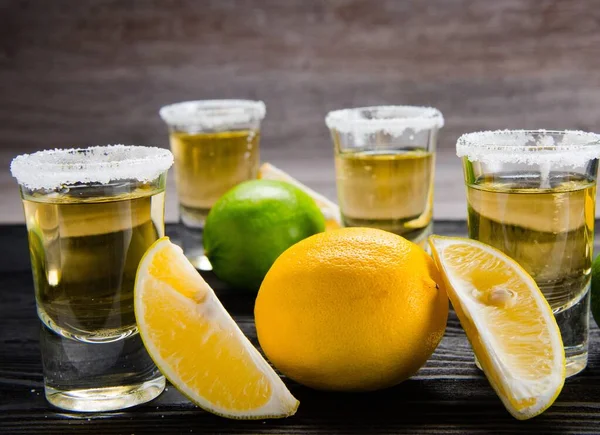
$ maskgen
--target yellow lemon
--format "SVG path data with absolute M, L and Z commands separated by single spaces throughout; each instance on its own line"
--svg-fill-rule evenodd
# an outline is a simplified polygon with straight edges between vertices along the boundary
M 448 314 L 448 300 L 442 284 L 442 279 L 431 258 L 418 246 L 397 235 L 376 229 L 362 228 L 344 228 L 314 235 L 292 246 L 277 259 L 267 274 L 260 288 L 255 305 L 255 321 L 260 344 L 270 361 L 283 373 L 300 383 L 316 389 L 347 391 L 365 391 L 389 387 L 401 382 L 417 372 L 435 350 L 444 333 Z
M 135 313 L 140 334 L 148 352 L 161 371 L 177 389 L 198 405 L 208 411 L 225 417 L 241 419 L 255 419 L 285 417 L 294 414 L 299 402 L 292 396 L 279 377 L 244 335 L 216 297 L 215 293 L 188 261 L 180 248 L 165 238 L 161 238 L 150 247 L 143 258 L 138 269 L 135 286 Z
M 565 378 L 565 355 L 559 328 L 549 305 L 533 279 L 512 259 L 500 251 L 482 243 L 468 239 L 431 236 L 430 241 L 435 260 L 443 274 L 450 299 L 476 355 L 488 379 L 509 412 L 518 419 L 528 419 L 541 413 L 551 405 L 561 391 Z

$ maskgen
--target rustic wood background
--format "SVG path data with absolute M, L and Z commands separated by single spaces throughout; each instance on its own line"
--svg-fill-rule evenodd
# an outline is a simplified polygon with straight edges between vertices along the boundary
M 268 112 L 263 128 L 262 156 L 330 197 L 335 198 L 331 143 L 323 119 L 328 110 L 343 107 L 380 104 L 434 105 L 443 111 L 447 124 L 442 132 L 437 170 L 435 215 L 439 218 L 465 218 L 461 167 L 453 149 L 457 136 L 466 131 L 501 128 L 570 128 L 600 131 L 600 1 L 588 0 L 433 0 L 425 1 L 375 0 L 237 0 L 0 0 L 0 222 L 21 222 L 22 216 L 16 185 L 8 173 L 9 160 L 17 154 L 45 148 L 112 143 L 167 145 L 166 131 L 156 112 L 161 105 L 182 100 L 216 98 L 248 98 L 265 100 Z M 176 219 L 176 196 L 171 185 L 166 215 L 170 221 Z

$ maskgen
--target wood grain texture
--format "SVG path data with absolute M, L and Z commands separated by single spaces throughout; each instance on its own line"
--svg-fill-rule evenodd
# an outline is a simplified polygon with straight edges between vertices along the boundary
M 216 98 L 256 98 L 266 101 L 268 109 L 262 136 L 263 159 L 275 163 L 331 198 L 335 198 L 331 143 L 323 121 L 326 111 L 343 107 L 378 104 L 434 105 L 444 112 L 447 123 L 441 135 L 435 210 L 437 218 L 464 218 L 465 210 L 460 163 L 452 154 L 457 136 L 467 131 L 501 128 L 571 128 L 600 131 L 600 11 L 592 0 L 431 0 L 426 2 L 394 0 L 204 0 L 0 0 L 0 193 L 0 221 L 23 221 L 18 198 L 6 168 L 12 155 L 44 148 L 113 143 L 129 143 L 167 146 L 166 131 L 156 112 L 161 105 L 181 100 Z M 175 218 L 174 205 L 166 210 L 169 221 Z
M 58 411 L 50 407 L 44 398 L 38 340 L 39 322 L 36 317 L 32 283 L 26 251 L 11 250 L 26 245 L 24 226 L 0 226 L 0 242 L 14 258 L 12 268 L 0 270 L 0 433 L 13 434 L 146 434 L 232 433 L 275 434 L 367 433 L 372 434 L 487 434 L 516 433 L 597 434 L 600 430 L 600 330 L 592 323 L 588 369 L 567 381 L 562 392 L 553 406 L 541 416 L 521 423 L 508 414 L 483 375 L 474 365 L 470 347 L 455 315 L 451 312 L 445 336 L 435 353 L 418 374 L 395 388 L 373 393 L 347 394 L 316 392 L 284 378 L 291 391 L 301 402 L 298 413 L 289 419 L 261 421 L 231 421 L 211 415 L 195 407 L 171 386 L 156 400 L 149 404 L 122 412 L 86 415 Z M 241 328 L 254 344 L 258 345 L 252 316 L 253 298 L 230 291 L 211 274 L 205 274 L 208 280 Z M 437 222 L 438 233 L 449 235 L 464 235 L 466 228 L 465 222 Z M 168 226 L 167 232 L 175 238 L 174 226 Z

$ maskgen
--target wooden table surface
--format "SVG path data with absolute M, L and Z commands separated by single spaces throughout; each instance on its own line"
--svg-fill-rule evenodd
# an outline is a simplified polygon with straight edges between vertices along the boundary
M 270 434 L 365 433 L 426 433 L 431 434 L 498 433 L 600 433 L 600 332 L 594 323 L 591 331 L 589 365 L 584 372 L 566 381 L 563 391 L 553 406 L 541 416 L 521 423 L 508 414 L 483 375 L 474 365 L 471 349 L 455 315 L 451 311 L 445 336 L 435 353 L 417 375 L 396 387 L 375 393 L 349 394 L 316 392 L 284 378 L 291 392 L 302 402 L 296 416 L 281 420 L 233 421 L 214 416 L 194 406 L 171 386 L 154 402 L 126 411 L 97 414 L 79 414 L 55 410 L 45 401 L 38 338 L 40 324 L 36 316 L 33 286 L 29 264 L 25 227 L 18 225 L 0 225 L 0 244 L 4 253 L 0 269 L 0 434 L 42 434 L 89 433 L 112 434 L 266 433 Z M 226 307 L 252 342 L 258 346 L 252 316 L 253 300 L 231 292 L 210 274 L 204 274 Z M 467 230 L 464 222 L 436 221 L 435 233 L 461 236 Z M 175 228 L 169 225 L 167 232 L 174 237 Z

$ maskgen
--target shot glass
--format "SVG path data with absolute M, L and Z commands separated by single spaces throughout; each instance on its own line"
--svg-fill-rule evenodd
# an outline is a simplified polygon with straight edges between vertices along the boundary
M 134 285 L 138 264 L 148 247 L 164 234 L 164 207 L 166 174 L 174 159 L 168 150 L 148 147 L 115 145 L 86 148 L 44 151 L 16 157 L 11 163 L 11 172 L 19 183 L 26 221 L 38 317 L 42 321 L 40 342 L 43 364 L 46 398 L 52 405 L 66 410 L 90 412 L 123 409 L 152 400 L 164 390 L 165 380 L 146 351 L 138 332 L 134 311 Z
M 466 133 L 457 141 L 457 154 L 463 161 L 468 207 L 468 229 L 470 237 L 497 248 L 516 260 L 535 280 L 553 310 L 562 335 L 567 363 L 567 377 L 582 371 L 587 366 L 591 270 L 594 232 L 596 184 L 600 146 L 600 135 L 575 131 L 513 130 Z
M 435 157 L 438 132 L 445 122 L 441 112 L 434 108 L 410 106 L 375 106 L 332 111 L 327 114 L 325 122 L 331 133 L 334 147 L 337 193 L 344 226 L 360 226 L 378 228 L 395 233 L 423 246 L 427 237 L 431 233 L 434 187 L 433 189 Z
M 265 115 L 265 104 L 260 101 L 238 100 L 206 100 L 183 102 L 161 107 L 159 114 L 169 128 L 171 149 L 175 159 L 176 186 L 178 191 L 182 247 L 187 257 L 198 270 L 212 270 L 210 263 L 204 254 L 203 243 L 203 229 L 206 218 L 212 206 L 223 194 L 236 185 L 244 181 L 257 178 L 260 158 L 259 154 L 260 124 Z

